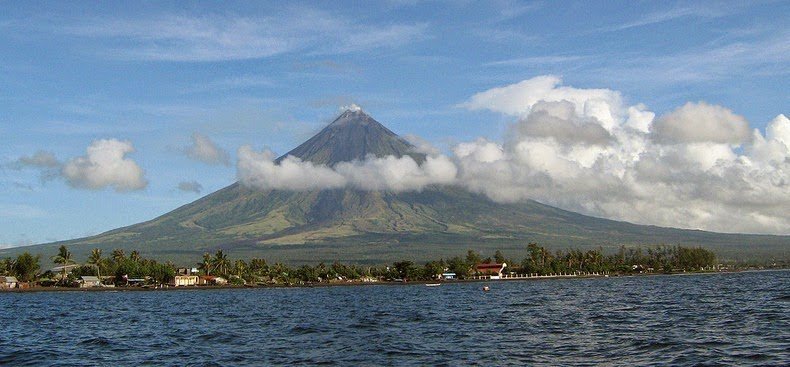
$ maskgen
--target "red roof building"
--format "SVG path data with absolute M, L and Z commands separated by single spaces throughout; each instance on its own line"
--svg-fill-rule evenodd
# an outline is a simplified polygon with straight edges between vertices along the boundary
M 501 276 L 507 266 L 507 263 L 496 264 L 498 263 L 491 263 L 487 264 L 480 264 L 476 266 L 476 272 L 482 275 Z

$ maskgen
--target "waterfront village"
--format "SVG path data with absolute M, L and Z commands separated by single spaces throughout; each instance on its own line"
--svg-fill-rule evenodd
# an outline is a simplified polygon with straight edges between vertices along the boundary
M 450 281 L 495 280 L 623 275 L 696 271 L 722 271 L 722 265 L 716 263 L 714 254 L 709 250 L 676 246 L 664 246 L 645 248 L 621 248 L 613 254 L 604 254 L 602 249 L 557 251 L 553 252 L 535 243 L 526 245 L 527 256 L 520 261 L 509 260 L 499 251 L 487 258 L 470 249 L 464 256 L 428 261 L 420 265 L 410 261 L 398 261 L 389 265 L 373 266 L 340 263 L 309 265 L 294 267 L 278 262 L 271 264 L 260 258 L 231 260 L 223 250 L 204 254 L 202 260 L 193 266 L 177 266 L 173 263 L 144 258 L 135 250 L 128 255 L 121 249 L 115 249 L 108 257 L 99 249 L 93 249 L 85 262 L 77 262 L 67 247 L 61 246 L 57 254 L 50 258 L 55 267 L 42 271 L 42 255 L 35 255 L 25 252 L 14 258 L 0 259 L 0 290 L 49 289 L 98 289 L 105 288 L 148 289 L 208 287 L 304 286 L 379 283 L 404 283 L 413 282 L 438 283 Z

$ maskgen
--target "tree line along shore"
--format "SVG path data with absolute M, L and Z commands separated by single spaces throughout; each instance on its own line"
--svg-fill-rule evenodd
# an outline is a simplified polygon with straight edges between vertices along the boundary
M 60 246 L 58 253 L 49 258 L 59 266 L 43 271 L 41 264 L 42 254 L 35 255 L 25 252 L 14 258 L 0 259 L 0 276 L 17 280 L 14 287 L 5 284 L 5 288 L 86 287 L 168 287 L 183 285 L 299 285 L 365 282 L 400 282 L 481 279 L 535 276 L 603 274 L 620 275 L 722 270 L 714 253 L 700 247 L 667 246 L 627 248 L 623 246 L 616 253 L 606 254 L 601 249 L 553 251 L 532 242 L 527 247 L 527 256 L 519 261 L 505 257 L 499 249 L 490 257 L 484 257 L 476 251 L 468 250 L 465 256 L 457 256 L 447 259 L 433 260 L 420 264 L 409 261 L 398 261 L 388 265 L 372 266 L 339 263 L 310 265 L 292 267 L 280 262 L 269 263 L 263 258 L 231 259 L 225 251 L 217 250 L 214 254 L 206 253 L 198 263 L 188 267 L 179 267 L 175 264 L 142 257 L 138 251 L 132 251 L 127 255 L 123 249 L 116 249 L 106 256 L 100 249 L 94 249 L 84 263 L 78 263 L 66 246 Z M 88 285 L 86 279 L 91 279 L 94 283 Z

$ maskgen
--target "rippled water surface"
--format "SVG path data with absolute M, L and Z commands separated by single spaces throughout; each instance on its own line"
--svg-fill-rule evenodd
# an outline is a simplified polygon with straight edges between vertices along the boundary
M 790 271 L 727 274 L 490 282 L 491 292 L 481 292 L 481 283 L 458 283 L 432 287 L 416 285 L 309 288 L 111 292 L 0 293 L 0 365 L 188 365 L 225 366 L 282 364 L 379 365 L 753 365 L 790 365 Z

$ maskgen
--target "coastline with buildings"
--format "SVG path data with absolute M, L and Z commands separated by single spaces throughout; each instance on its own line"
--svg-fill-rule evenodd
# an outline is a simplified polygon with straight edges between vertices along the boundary
M 264 259 L 238 260 L 231 262 L 222 250 L 213 255 L 207 254 L 195 267 L 176 267 L 170 263 L 161 264 L 153 260 L 143 258 L 135 250 L 128 257 L 118 250 L 109 258 L 102 258 L 100 251 L 93 254 L 86 264 L 78 264 L 72 260 L 69 250 L 64 247 L 51 259 L 61 265 L 40 273 L 39 256 L 22 255 L 15 261 L 3 259 L 3 272 L 0 276 L 0 291 L 32 292 L 51 291 L 129 291 L 207 289 L 232 289 L 282 287 L 304 287 L 424 284 L 433 286 L 461 282 L 485 282 L 657 275 L 671 274 L 732 272 L 760 268 L 717 264 L 713 253 L 701 248 L 667 247 L 649 248 L 644 256 L 642 249 L 622 249 L 616 254 L 604 255 L 598 250 L 582 251 L 551 252 L 536 244 L 529 244 L 529 255 L 516 265 L 497 250 L 493 258 L 483 258 L 473 250 L 468 250 L 466 256 L 431 261 L 419 266 L 410 261 L 395 262 L 391 265 L 375 266 L 346 265 L 341 263 L 310 265 L 293 268 L 281 263 L 268 264 Z

